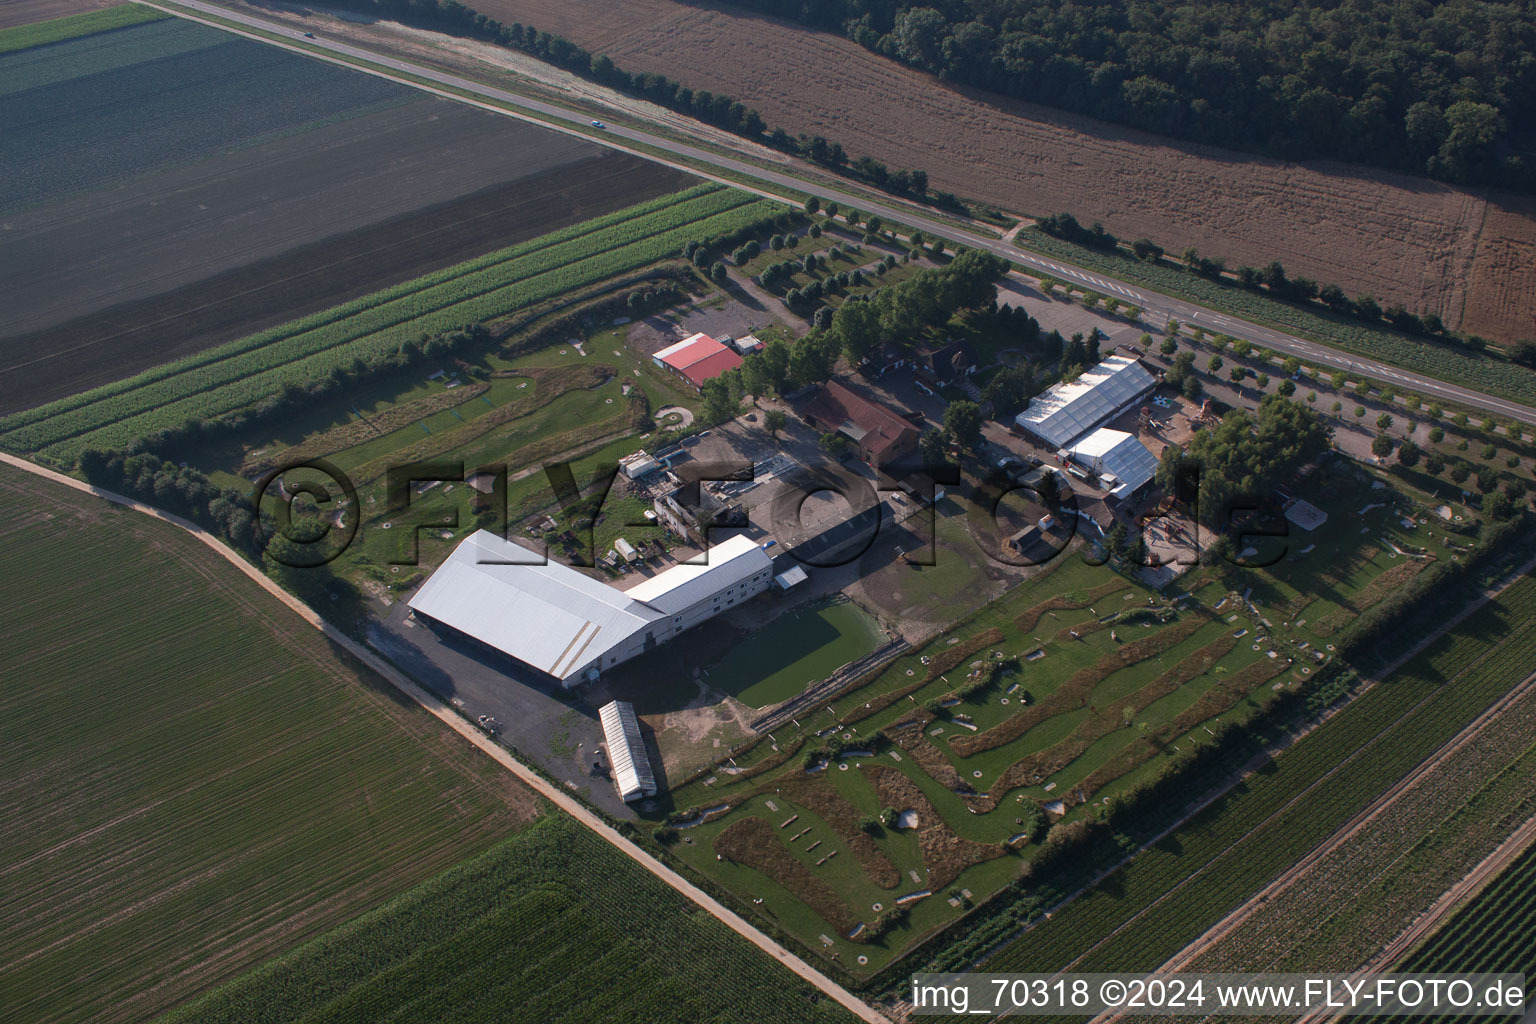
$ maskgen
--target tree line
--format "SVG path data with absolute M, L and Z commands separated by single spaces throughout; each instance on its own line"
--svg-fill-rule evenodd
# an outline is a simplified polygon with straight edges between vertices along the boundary
M 840 356 L 856 367 L 886 344 L 906 345 L 926 328 L 942 325 L 958 310 L 984 306 L 995 301 L 995 283 L 1007 270 L 1006 262 L 979 250 L 963 250 L 946 266 L 926 270 L 867 295 L 850 297 L 816 328 L 792 345 L 778 338 L 743 359 L 743 365 L 705 383 L 700 420 L 711 425 L 735 417 L 743 398 L 786 393 L 829 381 Z
M 1145 237 L 1127 243 L 1131 256 L 1156 265 L 1167 258 L 1188 272 L 1222 284 L 1233 285 L 1297 305 L 1322 305 L 1333 313 L 1358 319 L 1374 327 L 1385 323 L 1408 335 L 1448 342 L 1479 353 L 1487 350 L 1493 343 L 1479 335 L 1462 335 L 1448 329 L 1437 313 L 1415 313 L 1396 303 L 1383 306 L 1372 295 L 1363 293 L 1351 298 L 1338 284 L 1322 284 L 1305 276 L 1289 274 L 1281 261 L 1273 260 L 1263 266 L 1240 265 L 1230 271 L 1224 258 L 1203 255 L 1192 245 L 1176 257 L 1169 256 L 1163 247 Z M 1036 225 L 1045 233 L 1068 242 L 1107 251 L 1118 251 L 1121 241 L 1097 222 L 1085 228 L 1072 214 L 1063 212 L 1042 218 Z M 1515 362 L 1536 368 L 1536 342 L 1520 340 L 1505 348 L 1505 356 Z
M 964 204 L 950 192 L 929 191 L 926 171 L 893 168 L 870 156 L 851 157 L 842 145 L 819 135 L 790 135 L 781 127 L 770 129 L 760 113 L 728 95 L 689 88 L 659 73 L 625 71 L 605 54 L 594 54 L 564 37 L 516 22 L 507 25 L 454 0 L 335 0 L 337 6 L 514 49 L 598 83 L 692 117 L 732 133 L 808 159 L 829 170 L 868 183 L 884 191 L 964 213 Z
M 866 48 L 949 80 L 1167 135 L 1293 159 L 1328 157 L 1402 169 L 1460 183 L 1536 189 L 1536 171 L 1529 156 L 1536 103 L 1536 26 L 1530 3 L 1471 0 L 1425 3 L 1408 0 L 1259 0 L 1215 5 L 1197 0 L 1128 0 L 1114 5 L 1087 0 L 950 0 L 917 4 L 906 0 L 732 0 L 761 11 L 844 34 Z

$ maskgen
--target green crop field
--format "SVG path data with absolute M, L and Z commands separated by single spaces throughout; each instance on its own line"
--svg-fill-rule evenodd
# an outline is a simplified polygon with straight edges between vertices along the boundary
M 1449 541 L 1413 499 L 1343 461 L 1334 461 L 1311 480 L 1328 520 L 1319 530 L 1291 538 L 1289 551 L 1269 568 L 1224 573 L 1198 568 L 1160 595 L 1073 552 L 854 688 L 776 725 L 768 737 L 674 787 L 655 818 L 678 829 L 678 856 L 741 895 L 764 898 L 765 912 L 816 951 L 826 949 L 872 973 L 1015 878 L 1036 853 L 1042 814 L 1066 822 L 1092 818 L 1103 801 L 1153 776 L 1172 758 L 1200 746 L 1219 723 L 1243 723 L 1271 701 L 1277 690 L 1297 687 L 1332 657 L 1330 639 L 1343 624 L 1434 561 L 1449 559 L 1464 541 Z M 927 892 L 907 905 L 909 918 L 876 941 L 858 936 L 900 897 Z M 865 818 L 924 801 L 916 829 L 865 828 Z M 919 582 L 959 554 L 946 546 L 934 567 L 895 567 Z M 750 818 L 768 822 L 780 845 L 751 833 Z M 972 524 L 957 511 L 943 519 L 963 535 Z M 881 858 L 897 869 L 893 883 Z M 764 654 L 760 672 L 776 662 Z
M 424 277 L 304 319 L 0 421 L 0 444 L 67 462 L 88 447 L 114 449 L 154 431 L 195 419 L 208 419 L 249 406 L 293 384 L 307 384 L 359 358 L 393 350 L 402 341 L 500 317 L 540 301 L 675 255 L 686 240 L 732 233 L 780 212 L 779 205 L 710 183 L 632 207 Z
M 1074 901 L 987 959 L 986 970 L 1013 970 L 1153 970 L 1310 849 L 1456 733 L 1536 666 L 1536 579 L 1524 578 L 1328 721 L 1216 804 L 1134 859 L 1104 885 Z
M 0 209 L 9 212 L 288 135 L 420 97 L 412 89 L 371 76 L 362 75 L 182 19 L 156 18 L 108 32 L 0 54 L 0 168 L 7 182 Z
M 598 1021 L 641 1024 L 734 1024 L 741 1021 L 790 1024 L 847 1021 L 853 1018 L 604 842 L 566 818 L 551 816 L 492 849 L 164 1018 L 164 1024 L 281 1024 L 394 1020 L 457 1024 L 548 1024 Z
M 1489 886 L 1458 910 L 1453 917 L 1402 962 L 1392 969 L 1417 973 L 1525 973 L 1528 979 L 1536 973 L 1536 856 L 1534 845 L 1500 873 Z M 1430 1014 L 1389 1018 L 1396 1024 L 1416 1024 L 1434 1019 Z
M 161 11 L 129 2 L 122 5 L 0 30 L 0 54 L 91 35 L 170 17 Z
M 1212 308 L 1227 311 L 1252 321 L 1308 337 L 1341 350 L 1365 356 L 1452 383 L 1529 404 L 1536 403 L 1536 370 L 1450 345 L 1408 336 L 1384 326 L 1376 327 L 1359 320 L 1330 313 L 1321 307 L 1308 308 L 1277 301 L 1263 294 L 1220 283 L 1164 265 L 1154 265 L 1121 252 L 1110 253 L 1072 244 L 1032 228 L 1020 232 L 1017 241 L 1021 246 Z
M 503 770 L 369 673 L 338 656 L 318 634 L 205 546 L 175 528 L 5 467 L 0 469 L 0 566 L 8 585 L 0 619 L 8 640 L 0 714 L 0 859 L 6 879 L 0 909 L 0 1005 L 8 1022 L 141 1021 L 411 887 L 521 828 L 535 811 L 534 798 Z

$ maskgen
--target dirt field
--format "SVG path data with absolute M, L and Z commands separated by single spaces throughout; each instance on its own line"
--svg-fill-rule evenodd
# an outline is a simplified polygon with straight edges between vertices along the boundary
M 700 9 L 665 0 L 638 0 L 618 7 L 587 0 L 479 0 L 476 9 L 506 22 L 517 21 L 566 36 L 632 70 L 666 73 L 692 87 L 725 92 L 759 109 L 769 123 L 839 139 L 853 154 L 869 153 L 895 166 L 925 168 L 935 186 L 1030 214 L 1069 210 L 1104 223 L 1123 238 L 1147 235 L 1173 251 L 1192 244 L 1231 263 L 1282 260 L 1290 271 L 1425 311 L 1438 312 L 1450 325 L 1501 339 L 1532 333 L 1536 270 L 1515 287 L 1503 286 L 1513 256 L 1536 246 L 1536 211 L 1521 197 L 1487 198 L 1428 180 L 1334 163 L 1288 164 L 1169 140 L 951 86 L 877 56 L 841 37 L 820 34 L 743 12 Z
M 6 0 L 0 7 L 0 29 L 68 16 L 111 6 L 115 6 L 122 0 Z

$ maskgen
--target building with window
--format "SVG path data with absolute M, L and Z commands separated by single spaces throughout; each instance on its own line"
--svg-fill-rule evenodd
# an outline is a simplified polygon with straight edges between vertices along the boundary
M 625 592 L 483 529 L 462 541 L 408 602 L 414 614 L 437 628 L 445 628 L 557 680 L 566 688 L 597 679 L 601 672 L 668 641 L 685 630 L 762 592 L 772 584 L 771 558 L 753 540 L 739 535 L 708 547 L 701 564 L 677 564 Z

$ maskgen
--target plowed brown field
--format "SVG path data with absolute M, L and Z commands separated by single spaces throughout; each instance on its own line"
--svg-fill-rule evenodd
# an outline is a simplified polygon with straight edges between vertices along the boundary
M 1523 197 L 1485 195 L 1418 178 L 1330 162 L 1291 164 L 1172 140 L 952 86 L 873 54 L 848 40 L 740 11 L 695 8 L 668 0 L 472 0 L 470 6 L 504 22 L 520 22 L 565 36 L 631 70 L 663 73 L 693 87 L 723 92 L 759 109 L 770 124 L 838 139 L 852 154 L 871 154 L 894 166 L 926 169 L 934 186 L 1035 215 L 1063 210 L 1101 221 L 1121 237 L 1149 236 L 1173 251 L 1191 244 L 1232 264 L 1280 260 L 1293 272 L 1442 316 L 1449 325 L 1502 340 L 1536 333 L 1536 205 Z
M 121 0 L 5 0 L 0 5 L 0 29 L 42 21 L 81 13 L 109 6 L 114 6 Z

